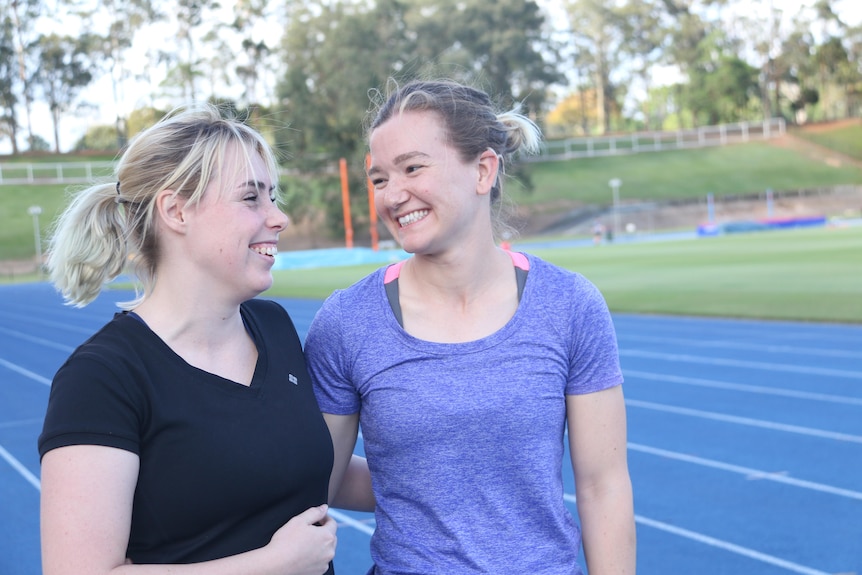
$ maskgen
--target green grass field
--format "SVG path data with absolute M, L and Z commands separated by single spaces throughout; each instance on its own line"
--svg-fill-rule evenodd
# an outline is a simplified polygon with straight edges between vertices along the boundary
M 862 161 L 862 122 L 858 122 L 826 131 L 807 131 L 803 129 L 794 131 L 795 134 L 814 143 L 856 159 Z
M 614 244 L 590 247 L 531 250 L 528 243 L 514 248 L 532 253 L 560 266 L 582 273 L 599 287 L 613 311 L 619 313 L 642 313 L 813 321 L 862 323 L 862 226 L 781 230 L 672 241 Z M 275 272 L 275 284 L 266 296 L 323 299 L 334 289 L 346 287 L 378 267 L 374 264 L 314 270 L 286 270 Z
M 67 186 L 51 185 L 2 185 L 0 189 L 0 260 L 32 258 L 35 252 L 35 235 L 33 218 L 28 212 L 29 206 L 38 206 L 43 209 L 39 219 L 41 237 L 46 238 L 50 226 L 68 202 L 66 191 Z

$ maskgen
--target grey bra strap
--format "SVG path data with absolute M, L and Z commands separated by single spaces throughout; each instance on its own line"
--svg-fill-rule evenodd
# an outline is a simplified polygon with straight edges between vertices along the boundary
M 403 319 L 399 296 L 398 277 L 384 284 L 387 297 L 391 308 L 399 324 L 403 327 Z M 515 270 L 517 286 L 517 295 L 519 303 L 522 297 L 528 273 L 529 271 L 516 266 Z

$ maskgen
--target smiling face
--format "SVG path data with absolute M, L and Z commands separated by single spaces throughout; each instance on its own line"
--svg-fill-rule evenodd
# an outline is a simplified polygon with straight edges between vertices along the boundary
M 473 234 L 490 234 L 490 218 L 487 181 L 489 177 L 485 153 L 475 160 L 466 162 L 461 159 L 457 150 L 449 144 L 440 118 L 435 113 L 414 111 L 395 115 L 375 129 L 370 136 L 371 165 L 369 175 L 375 190 L 375 207 L 380 218 L 405 251 L 417 254 L 436 254 L 465 244 Z M 493 167 L 496 174 L 496 155 L 491 152 Z
M 209 184 L 200 202 L 187 208 L 189 229 L 188 248 L 196 266 L 209 276 L 211 287 L 222 286 L 231 293 L 237 293 L 240 301 L 253 297 L 272 286 L 271 270 L 277 250 L 278 234 L 287 227 L 288 218 L 274 203 L 274 183 L 260 154 L 236 144 L 228 147 L 221 171 Z

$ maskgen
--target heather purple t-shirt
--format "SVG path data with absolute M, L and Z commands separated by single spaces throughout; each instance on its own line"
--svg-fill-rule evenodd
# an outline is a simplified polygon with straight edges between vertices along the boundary
M 358 413 L 377 502 L 376 527 L 370 546 L 376 574 L 581 574 L 577 561 L 581 541 L 578 527 L 564 503 L 561 470 L 565 446 L 566 395 L 596 392 L 622 383 L 615 333 L 608 309 L 598 289 L 582 276 L 528 255 L 529 272 L 520 304 L 513 318 L 495 334 L 472 342 L 448 344 L 423 341 L 408 335 L 396 320 L 384 291 L 385 267 L 329 297 L 314 319 L 306 340 L 307 359 L 321 411 L 334 414 Z

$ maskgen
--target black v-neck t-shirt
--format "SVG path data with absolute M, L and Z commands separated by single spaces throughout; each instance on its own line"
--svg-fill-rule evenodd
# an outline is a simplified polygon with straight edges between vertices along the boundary
M 190 366 L 143 323 L 126 313 L 120 313 L 89 340 L 80 346 L 57 372 L 52 385 L 43 431 L 38 444 L 40 455 L 60 446 L 83 444 L 109 446 L 133 452 L 140 457 L 140 470 L 134 498 L 128 556 L 135 563 L 192 563 L 230 556 L 267 545 L 276 530 L 305 509 L 325 503 L 333 458 L 331 439 L 313 394 L 299 338 L 287 312 L 276 302 L 252 299 L 241 306 L 244 321 L 257 346 L 258 359 L 251 385 L 245 386 Z

